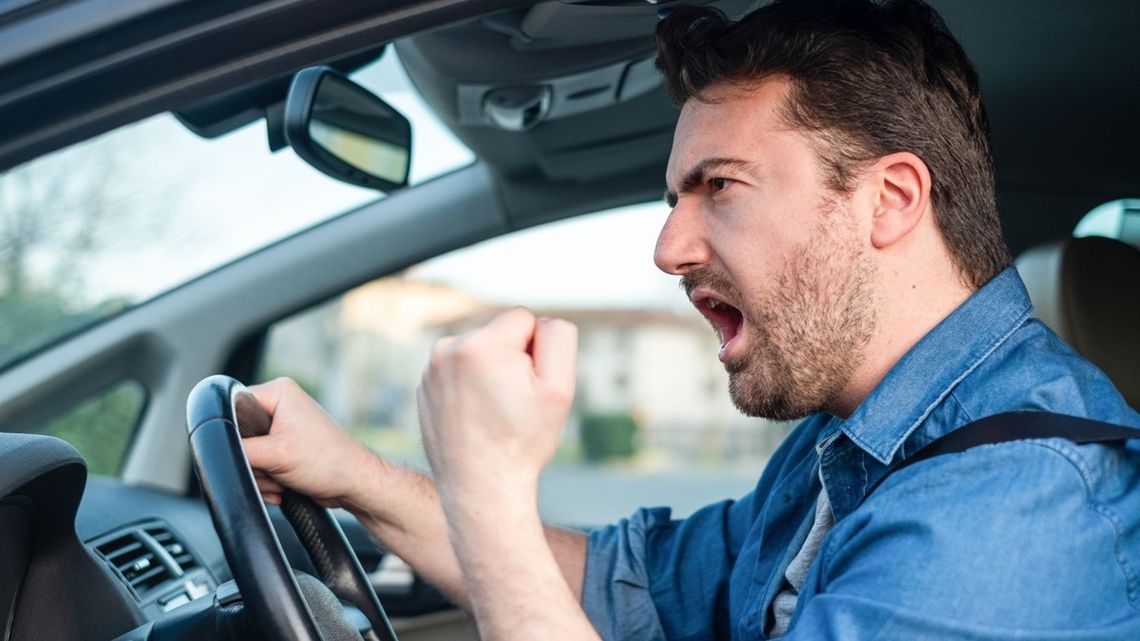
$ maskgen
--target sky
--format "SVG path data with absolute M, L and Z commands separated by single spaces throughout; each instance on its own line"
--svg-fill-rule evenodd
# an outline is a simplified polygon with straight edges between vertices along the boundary
M 411 271 L 414 277 L 451 284 L 491 302 L 505 305 L 522 304 L 540 307 L 672 307 L 676 304 L 687 307 L 688 303 L 679 289 L 677 278 L 658 271 L 651 259 L 657 234 L 669 210 L 662 202 L 619 209 L 546 225 L 489 241 L 430 261 Z

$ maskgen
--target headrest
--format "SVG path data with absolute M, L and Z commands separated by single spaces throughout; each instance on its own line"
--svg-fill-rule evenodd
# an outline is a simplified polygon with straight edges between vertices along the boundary
M 1132 407 L 1140 409 L 1140 249 L 1116 240 L 1100 237 L 1085 237 L 1068 239 L 1031 249 L 1017 258 L 1017 266 L 1036 309 L 1036 315 L 1078 351 L 1108 375 Z

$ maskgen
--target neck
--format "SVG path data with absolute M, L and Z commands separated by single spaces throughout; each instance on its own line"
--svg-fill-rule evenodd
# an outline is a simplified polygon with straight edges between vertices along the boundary
M 865 349 L 861 364 L 857 367 L 847 385 L 830 409 L 831 414 L 847 419 L 871 393 L 900 359 L 937 325 L 971 296 L 974 290 L 963 283 L 957 271 L 950 262 L 943 246 L 940 251 L 930 252 L 937 257 L 926 265 L 917 265 L 912 260 L 909 266 L 884 264 L 881 268 L 876 308 L 877 326 Z

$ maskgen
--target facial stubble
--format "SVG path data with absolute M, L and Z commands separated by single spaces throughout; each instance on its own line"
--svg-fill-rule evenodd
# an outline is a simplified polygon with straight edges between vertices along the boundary
M 872 285 L 876 268 L 845 221 L 846 211 L 830 211 L 823 217 L 812 239 L 796 249 L 768 289 L 744 295 L 724 276 L 703 270 L 686 275 L 683 285 L 687 288 L 705 284 L 735 300 L 749 331 L 746 353 L 731 358 L 724 364 L 730 376 L 729 391 L 734 404 L 745 415 L 776 420 L 793 420 L 833 408 L 864 359 L 866 348 L 874 332 L 876 321 Z

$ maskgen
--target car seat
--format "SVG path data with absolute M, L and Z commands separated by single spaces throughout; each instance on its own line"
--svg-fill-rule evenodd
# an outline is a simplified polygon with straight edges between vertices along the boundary
M 1018 257 L 1016 264 L 1035 307 L 1035 314 L 1081 354 L 1107 374 L 1133 408 L 1140 408 L 1140 249 L 1115 239 L 1092 236 L 1068 239 L 1032 248 Z

